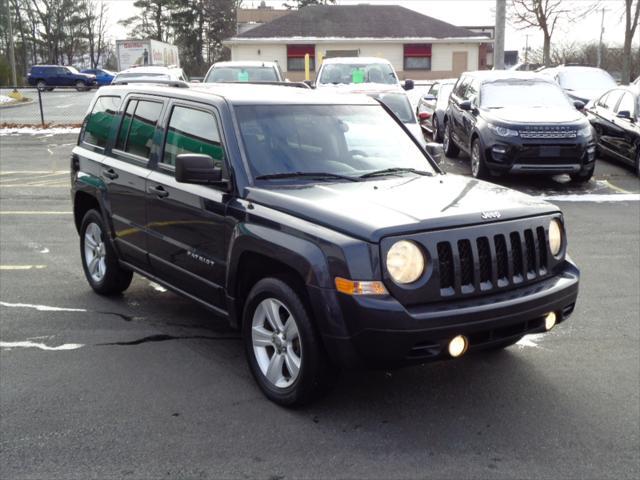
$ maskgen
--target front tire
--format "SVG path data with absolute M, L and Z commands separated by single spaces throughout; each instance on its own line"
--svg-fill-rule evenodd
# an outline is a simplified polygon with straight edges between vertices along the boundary
M 459 147 L 455 144 L 452 138 L 451 133 L 450 122 L 445 122 L 445 128 L 443 136 L 443 148 L 444 152 L 447 157 L 457 157 L 460 151 Z
M 304 404 L 314 399 L 324 387 L 327 370 L 327 361 L 307 308 L 298 293 L 287 283 L 281 279 L 268 277 L 261 280 L 252 288 L 246 300 L 242 319 L 243 339 L 250 370 L 263 393 L 272 401 L 283 406 L 292 406 Z
M 83 269 L 88 282 L 93 290 L 102 295 L 112 295 L 121 293 L 128 288 L 132 280 L 133 272 L 122 268 L 119 264 L 116 254 L 108 240 L 107 233 L 103 220 L 99 212 L 95 210 L 90 210 L 84 215 L 80 231 L 80 246 Z
M 471 164 L 471 172 L 474 178 L 483 179 L 489 178 L 490 174 L 485 162 L 484 155 L 481 147 L 479 138 L 475 138 L 472 143 L 471 150 L 470 160 Z
M 588 183 L 591 179 L 594 173 L 595 168 L 595 164 L 592 168 L 585 173 L 572 174 L 570 175 L 571 181 L 572 183 L 579 184 L 583 184 Z

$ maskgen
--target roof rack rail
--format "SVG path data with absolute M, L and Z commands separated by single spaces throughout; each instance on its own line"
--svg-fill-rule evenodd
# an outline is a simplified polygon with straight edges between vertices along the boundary
M 173 87 L 182 88 L 190 88 L 189 83 L 181 80 L 157 79 L 157 80 L 150 78 L 131 78 L 129 79 L 116 80 L 112 82 L 112 85 L 142 84 L 149 84 L 169 86 Z
M 311 87 L 307 84 L 303 82 L 297 82 L 275 81 L 227 81 L 223 82 L 206 82 L 199 85 L 207 85 L 207 83 L 228 84 L 238 84 L 261 85 L 270 85 L 292 87 L 297 88 L 310 89 Z

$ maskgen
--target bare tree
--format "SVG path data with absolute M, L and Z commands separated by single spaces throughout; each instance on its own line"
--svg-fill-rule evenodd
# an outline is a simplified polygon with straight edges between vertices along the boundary
M 598 2 L 593 2 L 578 11 L 574 8 L 565 0 L 511 0 L 511 21 L 517 26 L 523 29 L 530 28 L 539 28 L 543 34 L 543 63 L 550 66 L 551 60 L 551 38 L 559 22 L 565 20 L 572 22 L 584 17 L 588 13 L 594 10 L 597 6 Z
M 623 48 L 623 62 L 621 76 L 621 81 L 624 85 L 630 83 L 631 79 L 631 50 L 633 38 L 639 21 L 640 13 L 640 1 L 636 0 L 625 0 L 625 34 Z
M 93 69 L 97 68 L 102 54 L 105 48 L 105 41 L 108 17 L 108 8 L 104 1 L 90 0 L 84 0 L 80 7 L 81 14 L 84 26 L 84 32 L 87 40 L 89 57 Z

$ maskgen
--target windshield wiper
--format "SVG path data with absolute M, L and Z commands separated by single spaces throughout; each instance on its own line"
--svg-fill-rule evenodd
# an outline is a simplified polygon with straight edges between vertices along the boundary
M 432 172 L 423 171 L 412 168 L 405 168 L 396 167 L 392 168 L 389 168 L 375 171 L 364 174 L 358 178 L 367 178 L 397 173 L 403 173 L 407 172 L 425 176 L 433 176 Z
M 355 182 L 360 180 L 355 177 L 325 172 L 285 172 L 281 173 L 277 173 L 261 175 L 254 178 L 261 180 L 264 179 L 282 179 L 300 177 L 329 178 L 341 179 Z

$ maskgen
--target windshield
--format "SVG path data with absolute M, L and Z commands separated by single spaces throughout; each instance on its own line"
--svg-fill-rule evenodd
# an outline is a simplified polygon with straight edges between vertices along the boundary
M 568 99 L 564 93 L 557 85 L 548 82 L 520 81 L 516 82 L 512 81 L 506 82 L 493 82 L 482 85 L 480 95 L 480 106 L 484 108 L 523 107 L 529 108 L 542 107 L 571 107 Z
M 271 82 L 278 81 L 278 78 L 275 69 L 271 67 L 214 67 L 204 81 L 207 83 L 230 82 Z
M 369 65 L 359 64 L 326 64 L 322 70 L 318 83 L 323 84 L 349 84 L 368 83 L 397 84 L 398 81 L 392 68 L 389 64 L 383 63 L 367 64 Z
M 299 172 L 319 172 L 356 178 L 361 175 L 386 168 L 409 168 L 430 172 L 434 171 L 425 156 L 412 139 L 380 105 L 275 105 L 243 106 L 236 107 L 239 126 L 252 173 L 256 177 L 266 175 Z
M 408 97 L 405 93 L 388 93 L 384 94 L 376 94 L 371 96 L 378 99 L 383 103 L 404 123 L 417 123 L 410 103 Z
M 116 79 L 119 80 L 137 78 L 155 78 L 170 79 L 169 75 L 164 73 L 152 73 L 136 72 L 134 73 L 126 73 L 118 74 Z
M 593 68 L 595 69 L 581 69 L 573 71 L 563 71 L 559 73 L 558 80 L 562 88 L 569 90 L 594 89 L 606 90 L 608 89 L 615 88 L 617 85 L 614 79 L 604 70 Z

